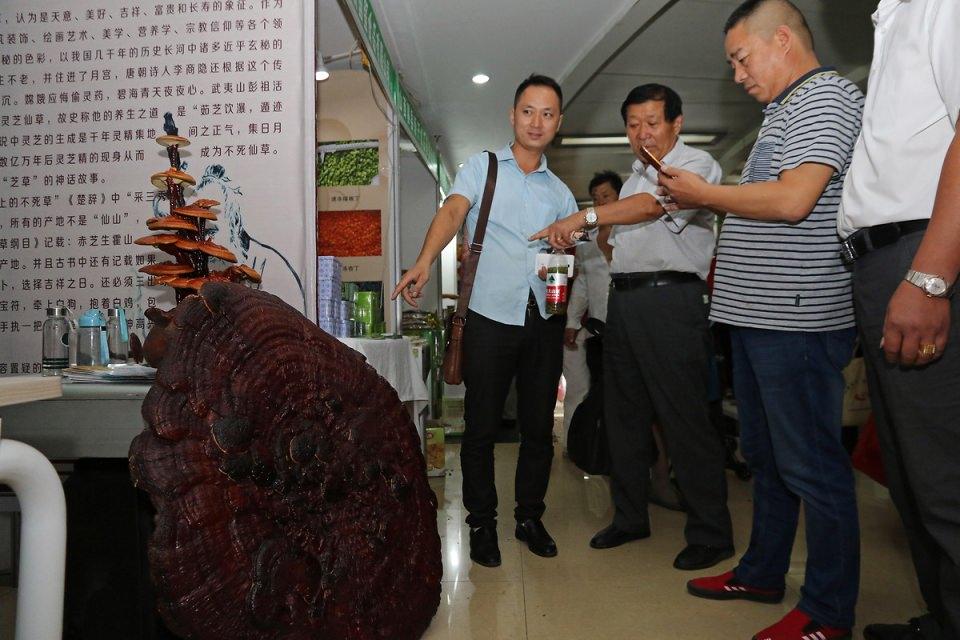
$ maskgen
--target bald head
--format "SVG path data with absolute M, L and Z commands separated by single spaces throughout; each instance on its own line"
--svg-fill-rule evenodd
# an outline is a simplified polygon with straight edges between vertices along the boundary
M 724 28 L 725 34 L 734 28 L 742 24 L 749 32 L 753 33 L 766 40 L 770 38 L 779 27 L 784 26 L 788 27 L 802 46 L 812 52 L 814 48 L 813 36 L 803 15 L 790 0 L 748 0 L 740 5 L 729 17 Z

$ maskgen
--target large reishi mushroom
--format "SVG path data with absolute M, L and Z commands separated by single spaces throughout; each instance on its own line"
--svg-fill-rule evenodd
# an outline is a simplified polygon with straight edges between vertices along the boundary
M 148 548 L 152 576 L 157 589 L 159 611 L 172 631 L 185 638 L 245 640 L 414 640 L 423 634 L 439 604 L 442 567 L 436 521 L 436 500 L 427 483 L 418 436 L 395 391 L 357 353 L 326 334 L 277 297 L 233 283 L 206 283 L 171 311 L 150 310 L 148 316 L 155 324 L 143 348 L 149 363 L 159 368 L 156 381 L 142 404 L 147 428 L 134 440 L 129 454 L 134 484 L 148 492 L 157 510 L 156 527 Z

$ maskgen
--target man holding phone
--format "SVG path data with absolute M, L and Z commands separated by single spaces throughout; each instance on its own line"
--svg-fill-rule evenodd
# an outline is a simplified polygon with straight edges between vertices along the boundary
M 707 391 L 712 342 L 707 321 L 708 293 L 705 281 L 715 246 L 714 213 L 698 207 L 668 213 L 656 194 L 657 172 L 643 154 L 643 149 L 673 165 L 685 167 L 712 184 L 720 181 L 722 171 L 708 153 L 687 146 L 678 138 L 683 124 L 682 101 L 673 89 L 659 84 L 647 84 L 631 89 L 620 110 L 636 161 L 618 201 L 591 208 L 558 221 L 532 237 L 548 239 L 554 246 L 566 246 L 584 222 L 614 225 L 609 241 L 612 246 L 611 279 L 604 344 L 605 416 L 611 455 L 611 490 L 615 511 L 613 522 L 594 536 L 590 543 L 593 548 L 606 549 L 649 536 L 650 465 L 653 460 L 652 423 L 658 418 L 687 512 L 686 547 L 676 556 L 674 567 L 685 570 L 704 569 L 734 555 L 731 522 L 726 503 L 725 448 L 709 417 Z
M 863 96 L 856 85 L 820 63 L 814 51 L 812 35 L 802 14 L 787 0 L 747 0 L 732 13 L 725 26 L 725 50 L 736 82 L 765 107 L 763 122 L 738 186 L 711 185 L 689 172 L 666 165 L 660 180 L 664 193 L 675 201 L 666 208 L 701 206 L 728 212 L 720 233 L 711 319 L 729 325 L 742 452 L 753 474 L 754 513 L 750 545 L 733 572 L 689 581 L 687 591 L 696 596 L 719 600 L 742 599 L 771 603 L 781 602 L 802 502 L 806 524 L 807 564 L 799 605 L 780 621 L 754 635 L 755 640 L 850 639 L 859 582 L 859 529 L 852 468 L 840 437 L 844 385 L 843 370 L 853 353 L 855 334 L 850 274 L 840 259 L 836 217 L 843 182 L 860 125 Z

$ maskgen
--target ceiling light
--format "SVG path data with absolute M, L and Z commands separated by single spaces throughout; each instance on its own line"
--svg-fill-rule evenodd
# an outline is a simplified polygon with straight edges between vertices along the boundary
M 331 76 L 325 65 L 321 52 L 317 51 L 315 55 L 315 80 L 319 82 L 326 80 Z
M 628 137 L 620 135 L 596 136 L 575 136 L 562 136 L 559 141 L 559 146 L 572 147 L 599 146 L 630 146 Z M 679 137 L 685 144 L 701 146 L 709 146 L 715 144 L 723 137 L 723 133 L 681 133 Z
M 563 136 L 560 140 L 560 146 L 629 146 L 629 139 L 625 136 Z
M 488 82 L 490 78 L 487 74 L 479 73 L 472 77 L 472 82 L 478 85 L 482 85 Z
M 685 144 L 699 146 L 710 146 L 715 144 L 723 138 L 724 133 L 681 133 L 680 138 Z

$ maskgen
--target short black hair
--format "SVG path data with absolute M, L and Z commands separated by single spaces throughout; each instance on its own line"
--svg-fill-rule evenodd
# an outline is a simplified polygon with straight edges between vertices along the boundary
M 725 24 L 723 32 L 725 34 L 758 11 L 762 6 L 773 0 L 746 0 L 733 11 L 728 18 Z M 807 40 L 807 45 L 813 50 L 815 44 L 813 34 L 802 12 L 789 0 L 778 0 L 782 5 L 786 5 L 794 15 L 794 20 L 799 19 L 799 24 L 789 25 L 792 27 L 799 27 L 799 35 Z
M 561 107 L 561 113 L 563 108 L 563 97 L 560 85 L 552 78 L 544 75 L 533 73 L 521 82 L 517 88 L 515 94 L 513 106 L 516 107 L 523 92 L 530 86 L 541 86 L 550 88 L 557 94 Z
M 623 186 L 623 182 L 620 176 L 615 172 L 609 169 L 596 173 L 589 183 L 588 192 L 592 195 L 593 190 L 597 187 L 605 183 L 608 183 L 619 193 Z
M 664 113 L 667 121 L 672 122 L 682 115 L 682 100 L 674 90 L 664 85 L 653 83 L 636 86 L 628 94 L 621 107 L 621 115 L 625 124 L 627 119 L 627 110 L 631 105 L 640 104 L 653 100 L 664 102 Z

